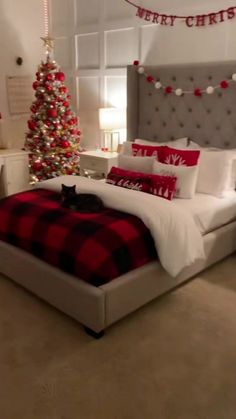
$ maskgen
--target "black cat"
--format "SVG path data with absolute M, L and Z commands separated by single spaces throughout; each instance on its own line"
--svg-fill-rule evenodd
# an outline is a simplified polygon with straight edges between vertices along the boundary
M 69 209 L 76 210 L 80 212 L 99 212 L 105 208 L 103 202 L 97 195 L 89 193 L 76 193 L 76 185 L 71 186 L 67 186 L 62 184 L 61 194 L 61 198 L 62 206 Z

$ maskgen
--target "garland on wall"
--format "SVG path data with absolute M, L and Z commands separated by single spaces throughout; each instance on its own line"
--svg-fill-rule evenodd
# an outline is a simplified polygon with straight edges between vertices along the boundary
M 173 27 L 178 20 L 184 21 L 188 28 L 209 26 L 213 26 L 216 24 L 225 22 L 225 21 L 233 19 L 236 15 L 236 6 L 232 7 L 216 12 L 211 12 L 207 14 L 200 14 L 187 16 L 161 13 L 147 9 L 142 7 L 130 0 L 123 0 L 128 3 L 137 9 L 136 16 L 148 22 L 155 24 L 160 24 L 160 25 Z
M 198 87 L 192 90 L 185 90 L 180 87 L 175 88 L 172 86 L 166 86 L 162 84 L 161 80 L 156 78 L 147 72 L 144 67 L 140 64 L 138 60 L 134 60 L 133 64 L 139 74 L 145 76 L 148 83 L 153 84 L 154 88 L 158 90 L 163 90 L 167 94 L 174 94 L 180 97 L 186 94 L 192 94 L 198 97 L 202 97 L 203 94 L 207 94 L 212 95 L 217 89 L 221 89 L 225 90 L 225 89 L 229 88 L 231 83 L 236 82 L 236 73 L 232 74 L 231 78 L 223 80 L 218 84 L 213 86 L 208 86 L 204 88 Z

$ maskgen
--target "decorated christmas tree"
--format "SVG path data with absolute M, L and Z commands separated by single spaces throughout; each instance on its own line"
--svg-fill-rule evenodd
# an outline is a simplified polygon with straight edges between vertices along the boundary
M 81 133 L 78 129 L 78 118 L 71 109 L 70 104 L 71 97 L 64 83 L 65 79 L 65 75 L 56 63 L 50 56 L 49 49 L 52 45 L 52 37 L 43 38 L 47 48 L 46 60 L 41 62 L 36 73 L 36 79 L 33 84 L 33 88 L 35 91 L 35 99 L 30 109 L 32 113 L 28 123 L 28 131 L 26 134 L 25 149 L 29 152 L 29 163 L 30 167 L 31 181 L 35 182 L 62 175 L 67 174 L 75 175 L 79 174 L 79 165 L 80 137 Z

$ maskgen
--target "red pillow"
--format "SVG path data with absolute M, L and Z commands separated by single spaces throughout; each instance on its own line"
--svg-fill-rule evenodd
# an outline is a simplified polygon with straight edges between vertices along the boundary
M 167 146 L 163 146 L 163 149 L 160 156 L 159 161 L 166 164 L 171 164 L 177 166 L 193 166 L 197 165 L 200 154 L 200 150 L 182 150 L 171 148 Z
M 150 193 L 163 198 L 170 200 L 172 200 L 175 194 L 176 190 L 177 177 L 173 176 L 153 175 L 149 175 L 151 179 L 152 183 L 150 190 Z
M 116 167 L 112 167 L 111 171 L 107 174 L 106 182 L 114 185 L 143 192 L 150 193 L 151 183 L 150 177 L 146 173 L 130 171 Z
M 133 156 L 152 156 L 157 158 L 157 160 L 161 161 L 162 153 L 164 146 L 152 146 L 139 144 L 133 143 L 132 146 L 132 152 Z

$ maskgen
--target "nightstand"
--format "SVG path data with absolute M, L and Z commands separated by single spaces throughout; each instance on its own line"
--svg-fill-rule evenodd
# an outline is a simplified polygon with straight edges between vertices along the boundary
M 116 152 L 105 152 L 98 150 L 92 150 L 94 151 L 90 151 L 82 152 L 80 155 L 80 172 L 81 176 L 85 176 L 86 171 L 89 170 L 99 173 L 106 177 L 110 170 L 111 170 L 112 166 L 116 166 L 117 164 L 118 153 Z
M 26 190 L 30 188 L 29 179 L 29 163 L 28 152 L 20 150 L 14 149 L 1 149 L 0 152 L 0 198 L 19 192 Z

